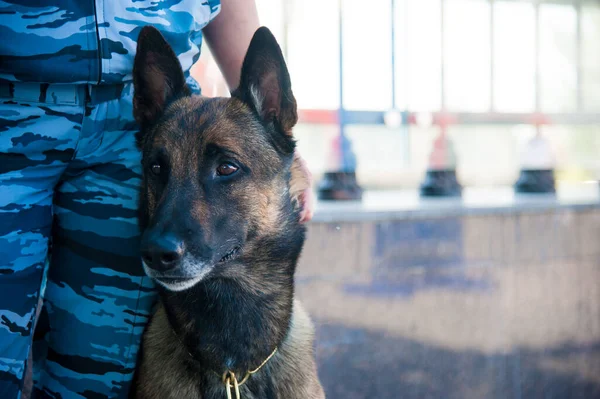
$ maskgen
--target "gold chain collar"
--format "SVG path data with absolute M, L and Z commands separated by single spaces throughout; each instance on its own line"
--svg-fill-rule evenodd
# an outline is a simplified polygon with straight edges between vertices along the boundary
M 239 387 L 245 383 L 246 383 L 250 376 L 258 372 L 276 353 L 278 348 L 276 347 L 273 351 L 256 369 L 247 371 L 243 379 L 239 383 L 233 371 L 226 371 L 222 377 L 222 381 L 225 386 L 227 399 L 233 399 L 231 393 L 233 387 L 235 394 L 235 399 L 241 399 Z
M 234 372 L 229 370 L 224 372 L 221 378 L 226 390 L 226 395 L 227 399 L 233 399 L 231 392 L 232 387 L 235 393 L 235 399 L 241 399 L 239 387 L 246 383 L 250 376 L 256 373 L 274 356 L 278 349 L 276 346 L 273 351 L 258 367 L 253 370 L 247 371 L 243 379 L 239 382 L 238 382 Z M 176 333 L 173 327 L 171 325 L 171 330 L 176 338 L 180 343 L 186 350 L 191 359 L 194 360 L 194 358 L 178 335 Z M 219 374 L 213 371 L 215 375 L 219 376 Z

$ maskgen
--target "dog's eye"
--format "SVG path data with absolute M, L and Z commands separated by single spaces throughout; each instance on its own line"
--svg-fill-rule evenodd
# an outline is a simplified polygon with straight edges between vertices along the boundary
M 231 175 L 237 171 L 238 167 L 229 163 L 223 163 L 217 167 L 217 174 L 220 176 L 227 176 Z
M 156 164 L 152 164 L 150 169 L 153 174 L 159 176 L 161 172 L 161 168 L 160 164 L 154 163 Z

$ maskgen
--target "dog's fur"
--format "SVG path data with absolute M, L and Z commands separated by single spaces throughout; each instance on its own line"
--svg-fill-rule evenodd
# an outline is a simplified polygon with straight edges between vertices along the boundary
M 267 28 L 260 28 L 254 35 L 244 61 L 240 85 L 230 98 L 206 98 L 191 95 L 175 53 L 156 29 L 146 26 L 140 33 L 134 69 L 134 114 L 141 128 L 136 140 L 143 153 L 143 179 L 140 202 L 140 224 L 142 231 L 142 251 L 145 271 L 159 284 L 160 304 L 145 332 L 131 395 L 136 398 L 221 399 L 227 395 L 220 375 L 232 370 L 240 381 L 247 371 L 256 368 L 278 347 L 276 354 L 240 388 L 242 398 L 318 399 L 325 397 L 317 375 L 313 349 L 313 329 L 310 319 L 294 296 L 294 273 L 304 240 L 304 228 L 299 222 L 298 196 L 308 185 L 294 160 L 295 143 L 291 131 L 297 120 L 296 107 L 286 66 L 278 44 Z

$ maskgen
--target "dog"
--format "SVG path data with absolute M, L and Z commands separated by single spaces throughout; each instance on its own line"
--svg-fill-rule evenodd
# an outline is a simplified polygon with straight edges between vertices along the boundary
M 318 375 L 314 354 L 313 326 L 308 315 L 294 296 L 294 273 L 305 239 L 305 229 L 299 221 L 299 194 L 309 186 L 294 155 L 295 145 L 292 130 L 297 121 L 297 109 L 286 64 L 277 41 L 267 28 L 261 27 L 254 34 L 243 62 L 240 85 L 229 98 L 208 98 L 192 95 L 176 55 L 158 30 L 147 25 L 140 31 L 133 71 L 134 88 L 133 113 L 141 129 L 135 138 L 142 153 L 143 174 L 140 201 L 141 252 L 144 270 L 156 283 L 160 300 L 144 334 L 131 392 L 131 398 L 183 399 L 244 398 L 320 399 L 325 397 Z

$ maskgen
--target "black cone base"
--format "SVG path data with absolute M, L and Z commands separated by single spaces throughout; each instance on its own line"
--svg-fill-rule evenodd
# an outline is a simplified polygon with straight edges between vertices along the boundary
M 520 175 L 514 186 L 515 193 L 555 193 L 556 191 L 555 187 L 554 170 L 550 169 L 544 170 L 525 169 L 520 171 Z
M 318 200 L 361 200 L 363 189 L 358 185 L 355 172 L 326 172 L 318 187 Z
M 457 181 L 455 169 L 450 169 L 446 170 L 428 170 L 426 173 L 425 178 L 420 187 L 420 195 L 423 197 L 460 197 L 462 193 L 462 187 Z

